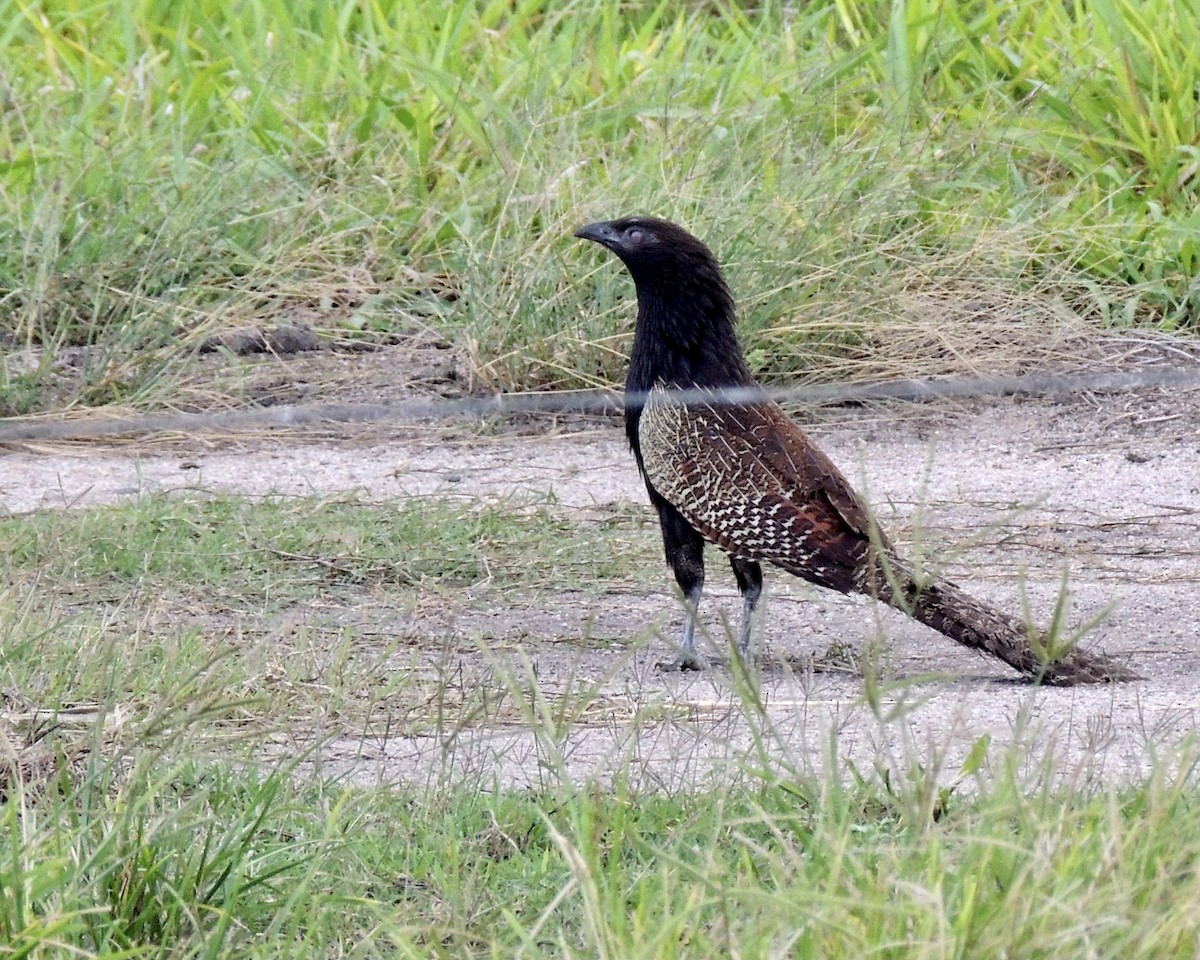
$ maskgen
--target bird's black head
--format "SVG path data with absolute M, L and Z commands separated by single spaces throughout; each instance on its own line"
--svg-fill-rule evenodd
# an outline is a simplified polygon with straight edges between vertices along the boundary
M 711 251 L 699 240 L 681 227 L 667 220 L 643 216 L 632 216 L 615 220 L 592 223 L 577 230 L 574 236 L 599 243 L 620 257 L 636 281 L 667 280 L 682 272 L 693 274 L 697 272 L 719 274 L 719 267 Z

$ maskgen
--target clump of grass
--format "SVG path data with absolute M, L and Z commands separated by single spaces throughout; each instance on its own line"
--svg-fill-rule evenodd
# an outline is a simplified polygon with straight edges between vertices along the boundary
M 326 899 L 313 889 L 329 890 L 324 871 L 336 870 L 341 842 L 329 813 L 332 799 L 289 789 L 284 773 L 252 773 L 184 760 L 170 761 L 150 751 L 128 764 L 98 752 L 75 778 L 63 777 L 54 789 L 35 795 L 25 786 L 12 785 L 0 802 L 5 852 L 0 870 L 0 938 L 15 955 L 36 956 L 68 949 L 103 957 L 176 954 L 246 955 L 257 937 L 292 935 L 303 928 L 328 930 L 335 910 L 349 943 L 354 927 L 369 931 L 370 916 L 352 907 L 353 895 L 345 888 Z M 289 903 L 303 908 L 303 915 L 278 908 Z
M 883 114 L 915 135 L 940 141 L 953 129 L 981 134 L 992 166 L 982 168 L 999 192 L 993 196 L 1013 215 L 1033 193 L 1048 201 L 1043 252 L 1091 277 L 1116 280 L 1139 291 L 1141 310 L 1172 322 L 1193 322 L 1200 302 L 1197 280 L 1196 209 L 1200 194 L 1200 122 L 1196 108 L 1200 36 L 1194 4 L 1094 0 L 1042 9 L 1033 4 L 923 1 L 894 4 L 852 1 L 838 4 L 842 31 L 877 82 Z

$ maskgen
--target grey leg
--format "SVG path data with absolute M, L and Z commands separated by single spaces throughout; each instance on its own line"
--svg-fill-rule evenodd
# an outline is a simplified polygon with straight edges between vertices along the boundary
M 763 584 L 762 568 L 758 562 L 741 560 L 731 558 L 731 563 L 743 600 L 743 613 L 738 642 L 738 653 L 744 663 L 750 662 L 752 632 L 754 612 L 762 594 Z
M 700 581 L 694 584 L 685 597 L 685 620 L 678 658 L 673 663 L 667 664 L 660 664 L 660 668 L 680 671 L 704 669 L 704 662 L 697 652 L 695 644 L 695 634 L 704 576 L 701 575 Z
M 659 668 L 665 670 L 702 670 L 705 665 L 694 646 L 698 609 L 704 584 L 703 539 L 678 512 L 665 503 L 658 504 L 666 556 L 685 598 L 685 623 L 678 657 L 672 662 L 658 664 Z

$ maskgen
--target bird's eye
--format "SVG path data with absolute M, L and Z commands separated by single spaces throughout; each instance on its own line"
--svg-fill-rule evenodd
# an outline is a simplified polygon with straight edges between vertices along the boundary
M 628 230 L 626 235 L 628 240 L 633 243 L 640 243 L 644 238 L 644 231 L 636 227 Z

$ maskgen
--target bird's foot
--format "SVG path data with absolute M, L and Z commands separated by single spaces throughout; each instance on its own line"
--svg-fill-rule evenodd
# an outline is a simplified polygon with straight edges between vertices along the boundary
M 658 661 L 655 665 L 656 670 L 660 672 L 679 672 L 702 671 L 708 666 L 695 650 L 681 652 L 673 661 Z
M 710 655 L 706 660 L 694 651 L 684 651 L 672 661 L 657 661 L 654 666 L 658 672 L 679 672 L 702 671 L 711 666 L 728 668 L 732 669 L 734 663 L 739 663 L 745 668 L 760 666 L 760 662 L 748 652 L 737 649 L 732 656 Z

